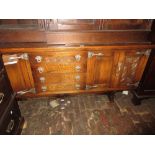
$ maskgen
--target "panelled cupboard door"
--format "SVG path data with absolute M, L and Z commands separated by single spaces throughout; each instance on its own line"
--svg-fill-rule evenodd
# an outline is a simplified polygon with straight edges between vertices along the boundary
M 17 94 L 19 93 L 24 94 L 25 91 L 33 90 L 34 86 L 33 78 L 32 76 L 31 69 L 29 61 L 28 54 L 24 53 L 20 54 L 13 54 L 3 55 L 3 59 L 4 63 L 8 76 L 9 79 L 14 92 L 17 92 Z
M 86 88 L 87 90 L 92 89 L 109 88 L 111 84 L 111 76 L 113 72 L 114 58 L 115 60 L 114 53 L 112 50 L 104 50 L 104 49 L 101 51 L 88 51 L 87 68 Z
M 137 87 L 143 73 L 145 67 L 151 50 L 147 49 L 143 50 L 118 50 L 114 52 L 119 52 L 119 56 L 117 66 L 114 72 L 115 72 L 115 82 L 113 82 L 113 87 L 124 87 L 128 89 L 129 88 L 133 88 Z

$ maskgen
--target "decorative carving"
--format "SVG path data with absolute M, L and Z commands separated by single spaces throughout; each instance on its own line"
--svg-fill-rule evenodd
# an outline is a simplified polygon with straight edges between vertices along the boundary
M 129 76 L 133 79 L 135 75 L 138 63 L 139 63 L 140 57 L 133 57 L 132 63 L 131 66 L 131 76 Z
M 126 60 L 125 60 L 123 69 L 120 81 L 122 85 L 128 85 L 126 86 L 132 85 L 136 85 L 132 83 L 134 83 L 134 82 L 137 69 L 139 62 L 142 56 L 144 55 L 148 56 L 150 52 L 150 50 L 145 50 L 147 51 L 138 51 L 134 54 L 126 57 Z
M 125 82 L 126 78 L 125 78 L 127 75 L 127 68 L 126 64 L 123 68 L 123 69 L 120 82 L 123 84 Z
M 119 77 L 122 66 L 122 64 L 123 63 L 119 62 L 116 69 L 116 77 L 118 78 Z

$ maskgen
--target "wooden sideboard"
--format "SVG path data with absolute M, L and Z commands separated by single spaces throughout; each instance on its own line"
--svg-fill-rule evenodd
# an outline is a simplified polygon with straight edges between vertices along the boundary
M 58 94 L 80 93 L 112 91 L 133 89 L 138 86 L 140 80 L 149 56 L 151 50 L 147 44 L 145 47 L 135 46 L 96 46 L 74 47 L 60 47 L 38 48 L 11 48 L 1 49 L 1 52 L 5 53 L 3 56 L 4 63 L 10 80 L 14 91 L 18 94 L 24 94 L 24 92 L 28 92 L 24 95 L 33 96 L 40 96 Z
M 106 92 L 135 89 L 138 85 L 141 78 L 150 54 L 151 50 L 155 48 L 155 46 L 151 44 L 151 26 L 154 20 L 106 20 L 100 19 L 96 20 L 90 19 L 81 20 L 81 19 L 66 20 L 61 19 L 53 20 L 51 19 L 47 20 L 30 20 L 26 21 L 22 20 L 14 20 L 10 21 L 4 20 L 0 20 L 0 51 L 3 55 L 4 63 L 13 89 L 18 95 L 22 95 L 25 97 L 35 97 L 40 96 L 62 94 L 81 93 Z M 11 24 L 12 29 L 9 28 Z

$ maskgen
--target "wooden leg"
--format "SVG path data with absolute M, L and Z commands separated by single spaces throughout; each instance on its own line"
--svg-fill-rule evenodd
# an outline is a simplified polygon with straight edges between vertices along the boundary
M 108 92 L 107 94 L 110 101 L 110 102 L 114 102 L 115 94 L 115 92 L 113 90 L 112 92 Z
M 133 98 L 131 99 L 133 104 L 136 105 L 140 105 L 141 103 L 141 99 L 139 99 L 133 92 Z

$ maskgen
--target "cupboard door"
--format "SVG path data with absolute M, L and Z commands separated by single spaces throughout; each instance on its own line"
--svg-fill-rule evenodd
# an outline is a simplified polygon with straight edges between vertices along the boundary
M 7 55 L 3 55 L 3 59 L 6 70 L 12 87 L 15 93 L 16 92 L 28 90 L 32 88 L 34 88 L 34 84 L 32 75 L 31 70 L 30 64 L 28 59 L 28 55 L 26 54 L 11 54 Z
M 114 52 L 109 50 L 101 51 L 90 51 L 88 52 L 87 69 L 87 82 L 86 89 L 94 89 L 105 88 L 109 88 L 111 83 L 111 77 L 112 71 L 114 60 Z
M 138 86 L 140 80 L 147 62 L 150 52 L 150 50 L 146 49 L 148 50 L 130 50 L 120 51 L 120 55 L 117 69 L 114 71 L 118 72 L 116 74 L 116 76 L 118 79 L 117 83 L 118 87 L 134 88 Z

